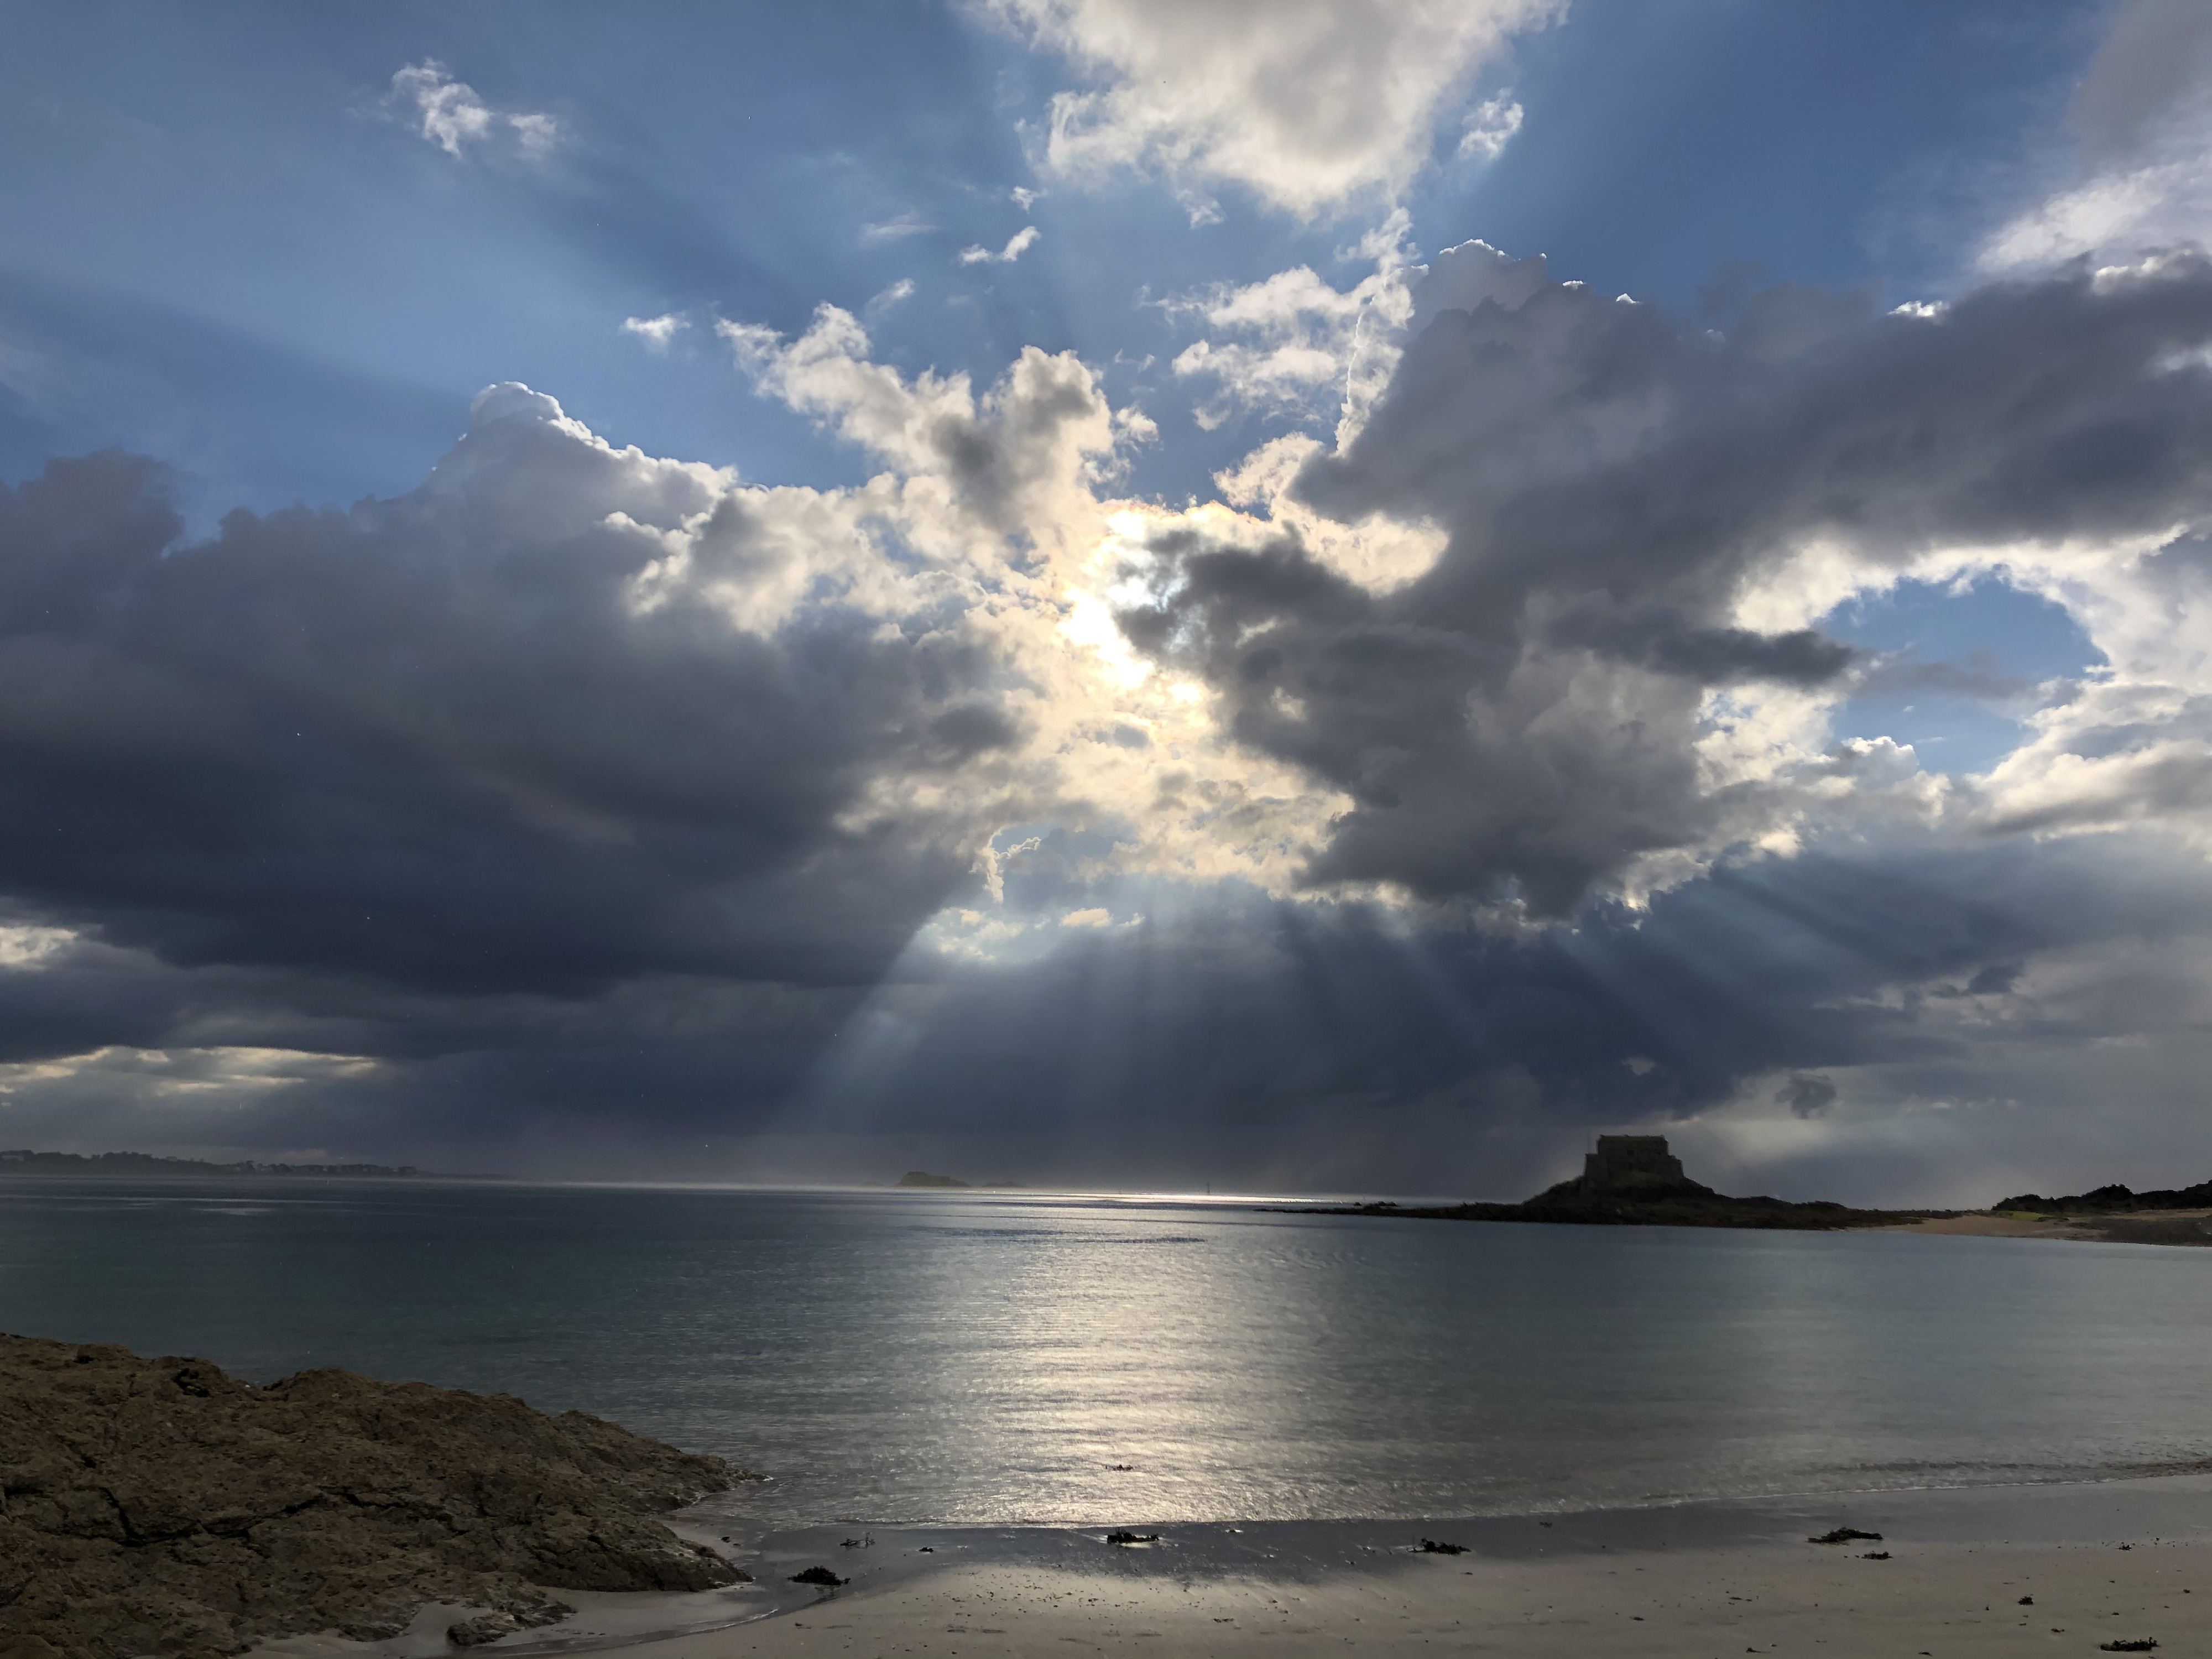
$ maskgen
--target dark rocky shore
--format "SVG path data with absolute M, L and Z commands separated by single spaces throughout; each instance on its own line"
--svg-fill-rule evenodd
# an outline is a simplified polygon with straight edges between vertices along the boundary
M 550 1418 L 510 1397 L 377 1381 L 339 1370 L 311 1370 L 256 1389 L 201 1359 L 142 1358 L 125 1349 L 0 1335 L 0 1659 L 94 1659 L 233 1654 L 266 1638 L 328 1629 L 363 1639 L 397 1634 L 431 1600 L 493 1608 L 459 1638 L 483 1641 L 563 1613 L 548 1590 L 702 1590 L 740 1581 L 746 1574 L 650 1518 L 748 1477 L 716 1458 L 688 1454 L 577 1411 Z

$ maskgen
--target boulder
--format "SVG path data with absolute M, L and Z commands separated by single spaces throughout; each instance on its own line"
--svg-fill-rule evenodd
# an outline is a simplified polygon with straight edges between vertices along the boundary
M 698 1590 L 740 1581 L 744 1573 L 650 1518 L 746 1478 L 717 1458 L 690 1455 L 578 1411 L 550 1417 L 516 1400 L 319 1369 L 253 1388 L 203 1359 L 141 1357 L 125 1349 L 0 1335 L 0 1653 L 19 1659 L 230 1655 L 266 1638 L 327 1629 L 362 1639 L 397 1633 L 428 1600 L 490 1607 L 524 1624 L 548 1602 L 541 1589 Z

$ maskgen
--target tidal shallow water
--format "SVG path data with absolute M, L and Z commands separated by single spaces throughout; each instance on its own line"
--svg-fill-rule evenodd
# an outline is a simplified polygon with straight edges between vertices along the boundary
M 997 1525 L 1472 1516 L 1771 1494 L 2088 1478 L 2186 1468 L 2212 1460 L 2212 1251 L 1905 1236 L 1585 1228 L 1272 1214 L 1241 1208 L 1025 1194 L 756 1192 L 383 1182 L 96 1182 L 0 1180 L 0 1329 L 207 1357 L 257 1382 L 318 1364 L 519 1395 L 549 1411 L 578 1407 L 773 1476 L 731 1495 L 729 1512 L 769 1527 L 895 1522 Z

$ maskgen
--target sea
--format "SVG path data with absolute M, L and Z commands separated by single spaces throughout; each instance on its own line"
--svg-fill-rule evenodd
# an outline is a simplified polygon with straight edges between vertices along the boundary
M 765 1475 L 717 1501 L 732 1520 L 769 1529 L 829 1524 L 1066 1525 L 1500 1516 L 1796 1494 L 2090 1480 L 2212 1469 L 2212 1251 L 1996 1238 L 1538 1225 L 1275 1212 L 1258 1203 L 1017 1193 L 774 1191 L 388 1180 L 88 1181 L 0 1178 L 0 1329 L 209 1358 L 255 1382 L 320 1365 L 519 1396 L 547 1411 L 581 1409 Z

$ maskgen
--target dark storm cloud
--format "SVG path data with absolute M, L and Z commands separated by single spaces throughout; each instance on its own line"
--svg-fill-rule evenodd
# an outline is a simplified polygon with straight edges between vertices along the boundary
M 1881 315 L 1865 297 L 1781 289 L 1741 301 L 1723 331 L 1690 327 L 1659 311 L 1542 280 L 1539 263 L 1484 267 L 1484 279 L 1519 301 L 1436 311 L 1352 444 L 1309 463 L 1297 487 L 1308 503 L 1348 523 L 1376 511 L 1435 520 L 1450 538 L 1436 567 L 1407 587 L 1378 597 L 1331 573 L 1290 541 L 1261 550 L 1176 544 L 1158 603 L 1124 619 L 1138 647 L 1202 675 L 1224 697 L 1240 740 L 1303 767 L 1353 799 L 1309 880 L 1393 880 L 1427 896 L 1520 895 L 1538 914 L 1561 917 L 1642 853 L 1722 845 L 1765 820 L 1769 788 L 1706 785 L 1693 752 L 1706 688 L 1760 681 L 1816 686 L 1844 672 L 1852 653 L 1809 629 L 1762 635 L 1734 622 L 1739 596 L 1808 541 L 1827 538 L 1873 565 L 1897 565 L 1933 548 L 2161 531 L 2212 508 L 2212 373 L 2199 353 L 2212 334 L 2212 261 L 2189 252 L 2126 273 L 2069 272 L 1972 291 L 1938 315 Z
M 1817 1073 L 1796 1073 L 1788 1077 L 1774 1096 L 1775 1103 L 1787 1107 L 1793 1114 L 1801 1117 L 1816 1116 L 1833 1104 L 1838 1097 L 1839 1091 L 1831 1079 Z
M 1014 725 L 997 704 L 996 667 L 939 617 L 898 630 L 830 603 L 805 607 L 771 633 L 750 632 L 687 597 L 641 611 L 631 584 L 662 547 L 647 532 L 714 511 L 698 546 L 740 574 L 754 555 L 747 504 L 690 471 L 605 451 L 550 419 L 549 402 L 515 392 L 494 399 L 433 482 L 410 496 L 331 513 L 234 514 L 211 541 L 182 548 L 159 468 L 118 453 L 62 463 L 0 498 L 0 876 L 16 906 L 185 967 L 275 968 L 433 993 L 585 992 L 653 973 L 847 983 L 872 979 L 969 862 L 964 829 L 912 813 L 888 829 L 857 826 L 842 815 L 886 778 L 988 764 Z
M 1728 867 L 1656 899 L 1647 912 L 1592 906 L 1570 927 L 1513 939 L 1450 926 L 1413 927 L 1383 908 L 1219 894 L 1171 924 L 1101 931 L 1069 939 L 1047 958 L 885 994 L 908 1043 L 879 1065 L 862 1048 L 831 1066 L 812 1105 L 848 1133 L 907 1133 L 971 1171 L 1151 1184 L 1212 1176 L 1252 1185 L 1521 1196 L 1547 1178 L 1577 1131 L 1692 1120 L 1734 1101 L 1832 1125 L 1844 1110 L 1844 1075 L 1884 1068 L 1938 1093 L 2033 1097 L 2018 1068 L 2087 1042 L 2146 1030 L 2147 1008 L 2122 997 L 2077 1007 L 2024 988 L 2022 963 L 2045 954 L 2128 951 L 2146 936 L 2203 940 L 2212 927 L 2212 893 L 2193 854 L 2150 837 L 2115 855 L 2109 842 L 1855 848 Z M 1989 1131 L 2007 1139 L 2126 1142 L 2131 1127 L 2081 1114 L 2077 1101 L 2032 1101 Z

